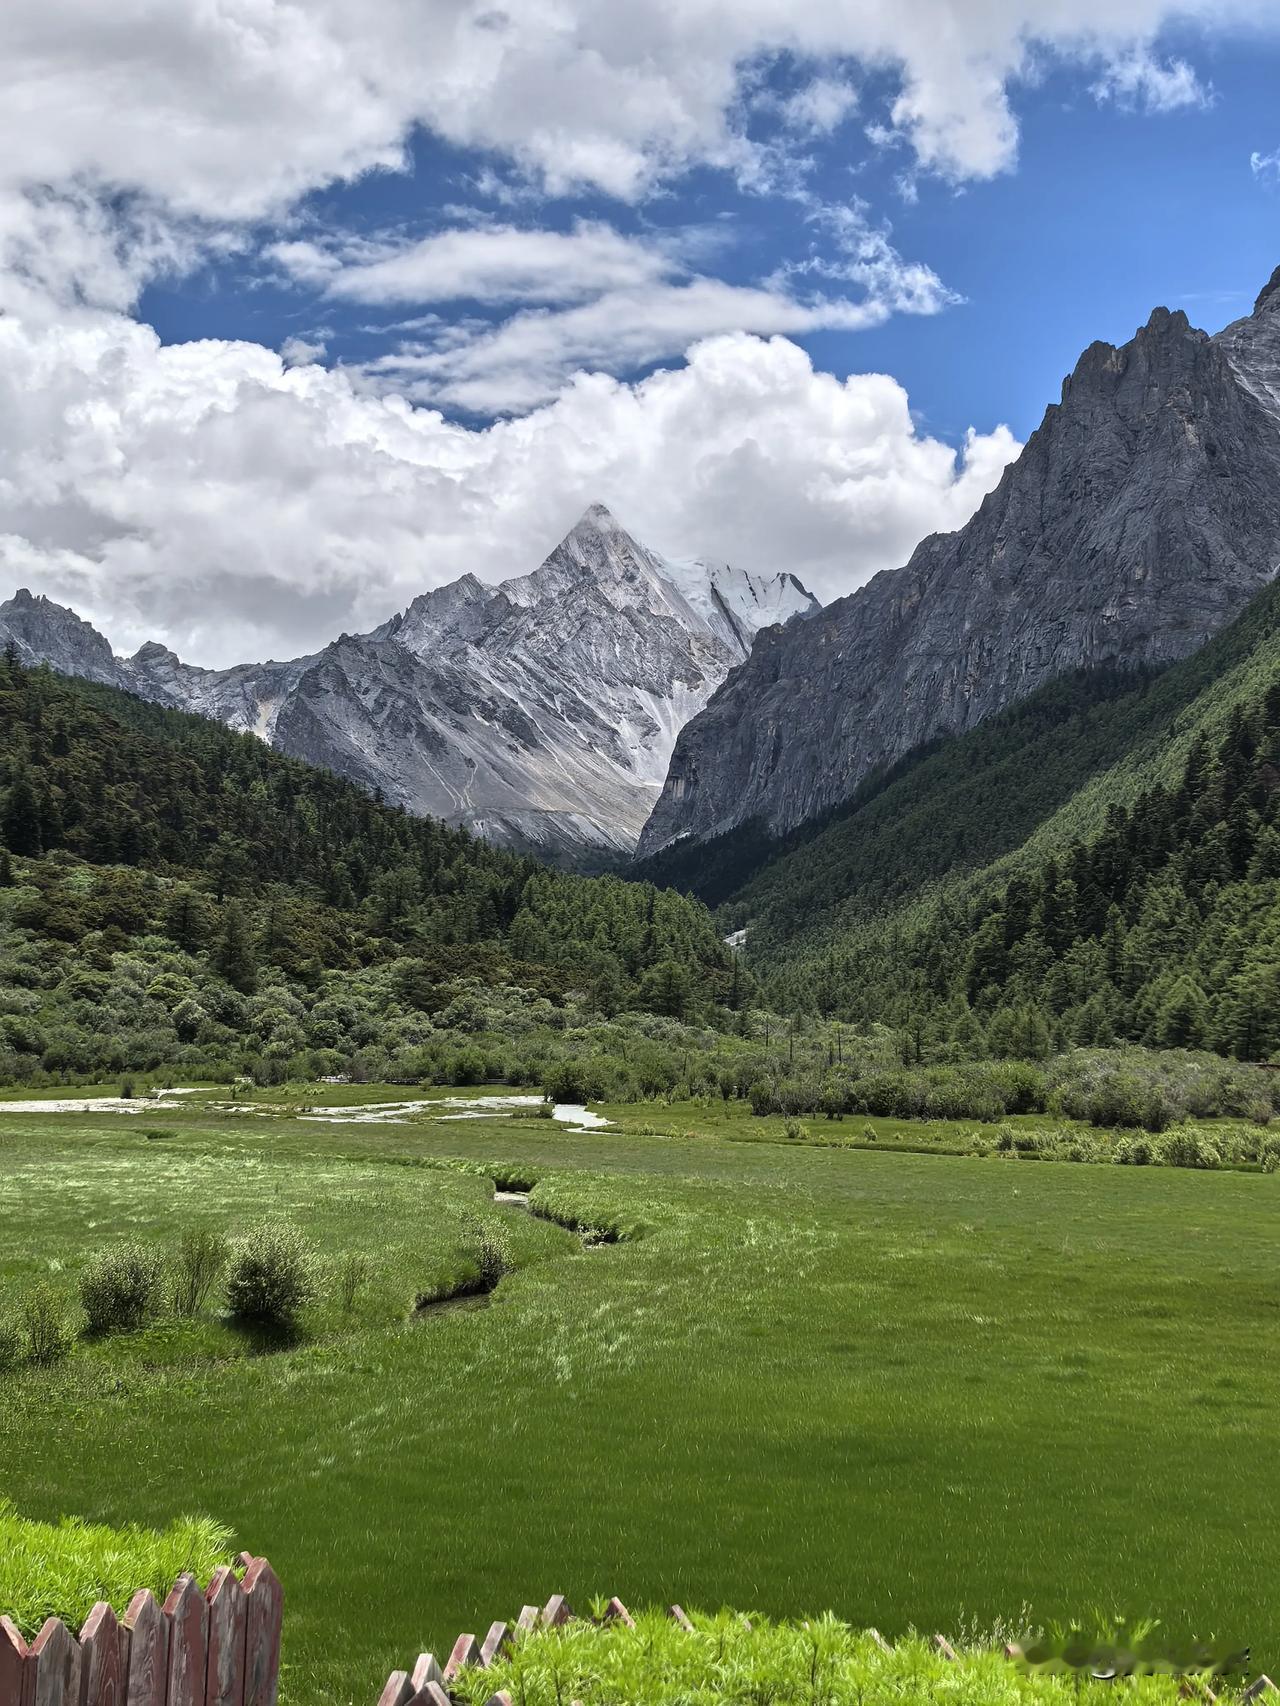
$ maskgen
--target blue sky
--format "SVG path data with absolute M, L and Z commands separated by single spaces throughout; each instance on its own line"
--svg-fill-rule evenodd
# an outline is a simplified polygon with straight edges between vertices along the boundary
M 423 590 L 471 571 L 492 582 L 531 569 L 594 500 L 661 552 L 723 558 L 757 573 L 793 572 L 828 600 L 905 561 L 923 535 L 961 526 L 996 482 L 1091 340 L 1124 341 L 1159 303 L 1212 330 L 1245 311 L 1280 259 L 1280 4 L 1275 0 L 627 0 L 137 0 L 10 0 L 0 11 L 0 593 L 25 584 L 83 612 L 124 651 L 156 638 L 200 664 L 297 654 L 378 623 Z
M 1280 168 L 1250 164 L 1280 148 L 1280 40 L 1216 39 L 1198 32 L 1162 38 L 1161 53 L 1194 66 L 1203 98 L 1158 113 L 1095 97 L 1078 67 L 1057 65 L 1012 95 L 1021 133 L 1017 166 L 986 181 L 959 184 L 924 175 L 906 190 L 904 149 L 868 142 L 865 120 L 884 104 L 887 80 L 849 71 L 859 90 L 858 108 L 828 136 L 805 138 L 806 190 L 831 206 L 856 205 L 906 261 L 926 264 L 955 298 L 933 314 L 895 314 L 868 329 L 792 333 L 819 367 L 837 374 L 883 371 L 903 382 L 921 427 L 951 442 L 1004 420 L 1025 439 L 1083 348 L 1096 338 L 1122 343 L 1158 304 L 1184 308 L 1194 323 L 1213 330 L 1247 310 L 1280 257 Z M 586 219 L 639 239 L 690 236 L 697 271 L 746 287 L 786 265 L 837 253 L 829 237 L 786 192 L 742 189 L 727 172 L 695 167 L 637 206 L 592 191 L 509 202 L 512 178 L 499 155 L 451 146 L 419 127 L 409 138 L 406 170 L 374 172 L 302 198 L 290 222 L 302 238 L 348 235 L 406 244 L 465 222 L 567 232 Z M 362 366 L 411 340 L 412 303 L 378 307 L 334 300 L 263 258 L 273 233 L 264 230 L 249 253 L 220 259 L 145 289 L 137 310 L 168 342 L 202 337 L 243 338 L 278 348 L 292 338 L 324 344 L 324 360 Z M 465 297 L 433 307 L 446 322 L 500 321 L 520 303 L 479 303 Z M 761 87 L 795 91 L 796 68 L 786 64 L 765 70 Z M 614 371 L 631 378 L 680 359 L 674 348 L 655 360 L 616 364 Z M 439 399 L 446 413 L 470 421 L 507 412 L 495 395 L 493 407 L 473 409 Z M 764 141 L 777 136 L 778 122 L 767 112 L 750 127 Z

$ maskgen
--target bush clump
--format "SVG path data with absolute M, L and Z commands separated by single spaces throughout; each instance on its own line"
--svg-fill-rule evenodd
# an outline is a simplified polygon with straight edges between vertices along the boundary
M 203 1228 L 192 1228 L 183 1232 L 173 1264 L 173 1308 L 176 1316 L 191 1319 L 200 1313 L 227 1264 L 229 1249 L 227 1240 L 219 1231 Z
M 100 1251 L 90 1258 L 80 1277 L 79 1292 L 88 1332 L 95 1336 L 136 1330 L 155 1312 L 158 1306 L 162 1271 L 159 1255 L 138 1243 L 126 1243 Z
M 299 1228 L 288 1222 L 265 1220 L 232 1244 L 225 1294 L 231 1314 L 240 1320 L 262 1326 L 286 1329 L 295 1327 L 303 1310 L 315 1299 L 316 1287 L 314 1250 Z
M 75 1339 L 75 1326 L 65 1300 L 52 1284 L 42 1280 L 28 1292 L 21 1307 L 20 1326 L 25 1352 L 25 1360 L 38 1367 L 52 1366 L 67 1356 Z

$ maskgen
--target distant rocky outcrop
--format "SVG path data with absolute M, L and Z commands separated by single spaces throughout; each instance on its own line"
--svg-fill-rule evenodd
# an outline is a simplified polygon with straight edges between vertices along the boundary
M 903 569 L 883 573 L 803 624 L 761 635 L 748 659 L 680 733 L 662 797 L 640 839 L 641 855 L 685 837 L 707 838 L 752 820 L 780 833 L 843 802 L 867 775 L 941 733 L 962 732 L 1055 676 L 1083 667 L 1158 664 L 1187 655 L 1237 615 L 1280 566 L 1280 271 L 1249 316 L 1213 338 L 1191 327 L 1184 313 L 1160 309 L 1125 346 L 1091 345 L 1015 463 L 964 529 L 924 540 Z

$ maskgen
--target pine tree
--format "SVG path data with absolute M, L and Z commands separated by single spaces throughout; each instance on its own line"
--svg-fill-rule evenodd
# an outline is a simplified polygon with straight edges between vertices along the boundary
M 187 952 L 195 952 L 204 942 L 207 931 L 207 920 L 203 901 L 188 885 L 183 884 L 175 888 L 165 916 L 165 933 Z
M 0 827 L 5 843 L 12 852 L 25 856 L 38 857 L 43 850 L 42 824 L 39 800 L 25 765 L 17 770 L 6 794 L 0 818 Z
M 237 901 L 230 901 L 224 911 L 222 929 L 214 951 L 213 960 L 215 967 L 232 986 L 245 993 L 251 992 L 256 984 L 257 968 L 248 926 L 243 909 Z
M 1205 1044 L 1209 1026 L 1209 1008 L 1204 992 L 1192 978 L 1184 975 L 1174 983 L 1158 1012 L 1156 1023 L 1156 1036 L 1162 1047 L 1199 1048 Z

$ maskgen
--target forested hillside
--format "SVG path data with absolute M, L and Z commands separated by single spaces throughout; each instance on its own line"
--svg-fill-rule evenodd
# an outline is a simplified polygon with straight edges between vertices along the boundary
M 1279 1005 L 1269 979 L 1275 944 L 1276 718 L 1280 703 L 1280 594 L 1272 587 L 1203 651 L 1159 674 L 1134 677 L 1107 671 L 1059 681 L 966 737 L 936 743 L 869 783 L 827 824 L 766 856 L 758 835 L 710 847 L 708 899 L 721 901 L 724 928 L 747 928 L 749 956 L 777 1007 L 889 1024 L 911 1038 L 914 1052 L 1043 1053 L 1051 1047 L 1122 1039 L 1201 1046 L 1257 1059 L 1280 1047 Z M 646 870 L 679 882 L 693 858 L 676 848 Z
M 10 653 L 0 664 L 0 1076 L 149 1069 L 169 1061 L 190 1067 L 247 1063 L 265 1071 L 310 1049 L 315 1070 L 345 1071 L 362 1048 L 373 1052 L 378 1070 L 429 1041 L 430 1018 L 455 1000 L 459 988 L 528 991 L 528 1002 L 554 1006 L 570 991 L 603 1015 L 631 1007 L 681 1017 L 713 1012 L 719 1001 L 745 998 L 746 986 L 703 905 L 672 892 L 610 878 L 576 879 L 491 848 L 466 834 L 388 807 L 332 774 L 283 757 L 256 740 L 199 718 L 156 708 L 114 691 L 22 668 Z

